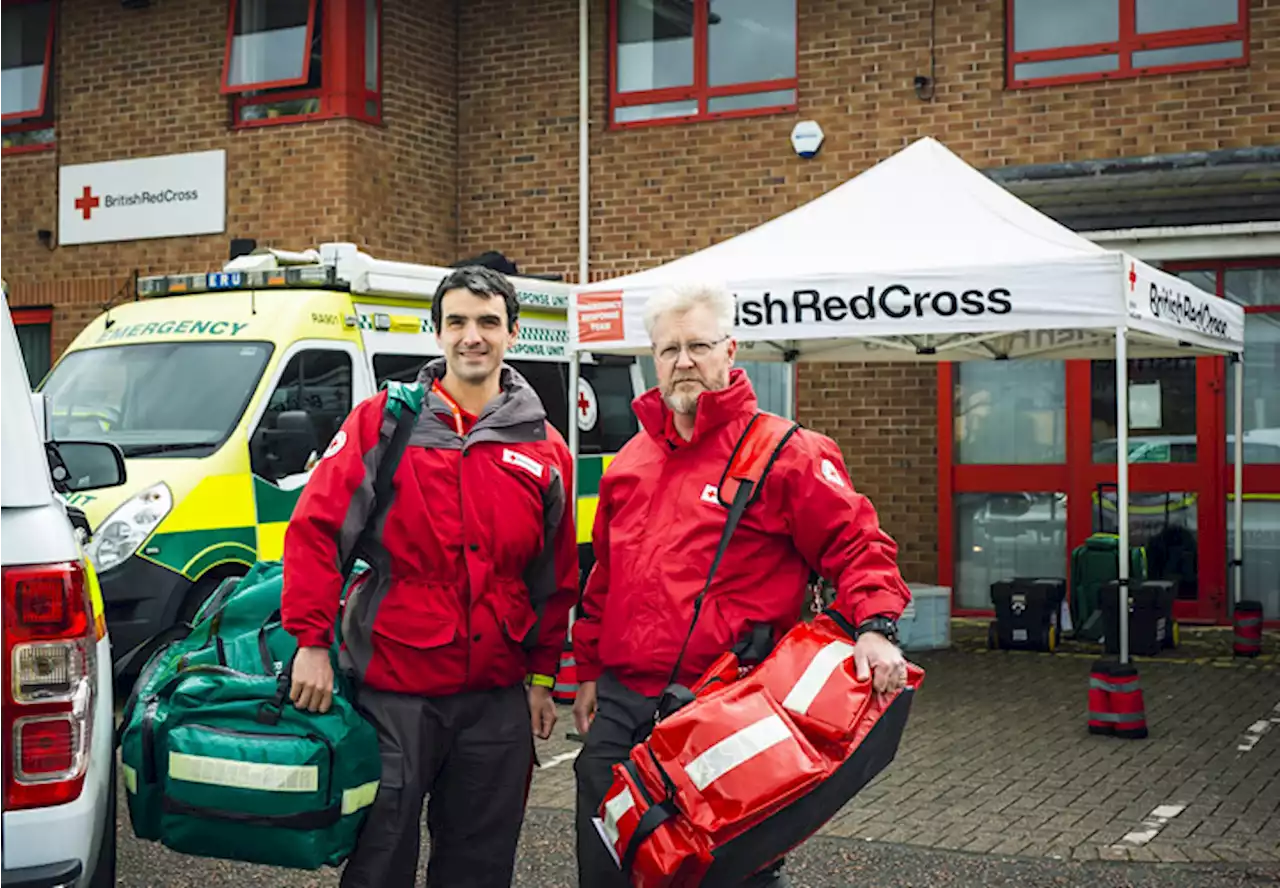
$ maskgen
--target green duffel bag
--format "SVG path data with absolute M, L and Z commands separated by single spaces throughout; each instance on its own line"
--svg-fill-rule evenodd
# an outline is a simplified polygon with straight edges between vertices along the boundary
M 141 837 L 156 839 L 172 850 L 193 855 L 304 869 L 339 865 L 349 856 L 378 789 L 381 767 L 376 731 L 355 709 L 343 687 L 336 689 L 330 710 L 323 714 L 299 711 L 289 700 L 289 671 L 274 675 L 251 674 L 219 665 L 191 665 L 172 676 L 146 698 L 122 734 L 122 763 L 134 832 Z
M 224 581 L 188 625 L 173 628 L 131 651 L 121 663 L 134 658 L 145 661 L 125 708 L 117 737 L 134 835 L 188 854 L 307 869 L 340 864 L 351 852 L 377 791 L 381 762 L 376 730 L 354 709 L 351 683 L 338 668 L 340 615 L 329 654 L 336 678 L 331 709 L 323 714 L 298 711 L 289 700 L 291 664 L 298 645 L 280 624 L 283 566 L 278 562 L 257 562 L 245 577 Z M 397 411 L 393 435 L 376 472 L 371 527 L 386 507 L 395 466 L 406 445 L 416 414 L 412 409 Z M 360 538 L 344 566 L 344 597 L 367 571 L 358 559 Z
M 124 710 L 123 724 L 128 722 L 139 699 L 143 699 L 187 664 L 204 664 L 231 665 L 226 656 L 226 645 L 244 636 L 256 634 L 267 620 L 280 609 L 283 584 L 283 566 L 279 561 L 255 563 L 244 577 L 229 577 L 222 582 L 197 612 L 190 624 L 178 624 L 150 639 L 125 655 L 115 667 L 118 679 L 135 659 L 144 660 Z
M 227 590 L 217 607 L 206 608 L 184 636 L 167 639 L 148 659 L 123 710 L 118 739 L 130 821 L 135 835 L 187 853 L 206 855 L 173 827 L 187 822 L 166 819 L 156 775 L 165 771 L 171 750 L 162 743 L 162 726 L 194 719 L 203 723 L 203 711 L 186 709 L 201 702 L 187 694 L 184 678 L 200 678 L 203 693 L 215 693 L 217 684 L 230 684 L 234 690 L 235 707 L 220 710 L 219 732 L 223 738 L 236 738 L 235 731 L 256 733 L 264 713 L 278 722 L 269 733 L 289 735 L 303 728 L 315 735 L 324 732 L 306 727 L 314 720 L 336 721 L 353 720 L 365 729 L 353 735 L 341 754 L 374 761 L 372 775 L 358 786 L 378 779 L 376 732 L 352 709 L 353 689 L 337 667 L 338 636 L 329 651 L 335 674 L 334 709 L 323 715 L 297 711 L 288 700 L 289 666 L 297 649 L 296 640 L 283 628 L 279 609 L 282 575 L 278 562 L 261 563 Z M 329 837 L 337 842 L 318 864 L 294 864 L 292 850 L 269 861 L 284 866 L 318 866 L 330 858 L 339 863 L 350 851 L 345 828 Z M 219 831 L 211 833 L 222 838 L 208 845 L 230 859 L 247 860 L 240 848 Z M 254 808 L 226 812 L 238 816 L 253 816 Z M 350 821 L 359 823 L 364 813 L 352 808 Z M 362 571 L 356 569 L 346 587 L 360 580 Z M 268 798 L 251 794 L 243 800 L 250 805 L 254 798 Z M 236 765 L 227 764 L 223 770 L 234 774 Z M 288 717 L 275 714 L 282 706 Z M 323 835 L 307 841 L 327 841 Z M 269 757 L 262 763 L 279 764 Z

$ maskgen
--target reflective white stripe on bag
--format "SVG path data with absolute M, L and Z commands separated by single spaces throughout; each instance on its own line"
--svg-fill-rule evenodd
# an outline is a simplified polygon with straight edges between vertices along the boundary
M 782 702 L 783 707 L 799 714 L 806 714 L 815 699 L 835 671 L 842 663 L 853 655 L 854 649 L 852 645 L 841 641 L 833 641 L 824 646 L 814 657 L 797 682 Z
M 133 794 L 137 794 L 137 774 L 135 769 L 122 762 L 120 766 L 126 788 L 129 793 Z
M 301 766 L 257 763 L 169 752 L 169 777 L 173 779 L 232 788 L 281 792 L 315 792 L 318 787 L 319 768 L 313 765 Z
M 611 843 L 616 845 L 620 835 L 618 827 L 618 823 L 623 816 L 635 807 L 634 799 L 629 789 L 624 787 L 620 793 L 605 804 L 605 818 L 602 825 Z
M 792 732 L 777 714 L 768 716 L 720 741 L 693 759 L 684 769 L 697 789 L 701 791 L 728 772 L 780 743 L 792 738 Z
M 341 815 L 346 816 L 372 804 L 375 800 L 380 781 L 376 780 L 355 787 L 344 790 L 342 797 Z

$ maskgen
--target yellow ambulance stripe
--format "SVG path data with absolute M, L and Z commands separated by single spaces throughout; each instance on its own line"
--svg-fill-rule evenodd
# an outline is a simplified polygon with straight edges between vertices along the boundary
M 258 560 L 272 561 L 282 559 L 285 534 L 289 522 L 272 522 L 257 525 L 257 556 Z
M 178 499 L 173 511 L 164 523 L 164 532 L 168 535 L 188 531 L 247 526 L 254 524 L 256 509 L 251 475 L 246 473 L 215 476 L 204 479 L 186 496 Z
M 588 544 L 592 542 L 592 533 L 599 500 L 597 496 L 582 498 L 578 500 L 576 535 L 578 544 Z
M 591 495 L 584 495 L 579 492 L 576 519 L 576 536 L 578 544 L 588 544 L 592 542 L 592 532 L 598 507 L 598 493 L 599 485 L 598 480 Z M 616 457 L 616 453 L 600 457 L 600 474 L 603 475 Z

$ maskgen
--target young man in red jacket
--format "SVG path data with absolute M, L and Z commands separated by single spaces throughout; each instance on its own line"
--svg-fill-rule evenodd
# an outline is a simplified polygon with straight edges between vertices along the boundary
M 691 287 L 663 292 L 649 306 L 646 318 L 659 384 L 633 403 L 643 431 L 626 444 L 602 478 L 593 536 L 595 562 L 583 594 L 581 618 L 574 623 L 573 642 L 579 684 L 573 711 L 577 728 L 587 739 L 576 761 L 579 884 L 588 888 L 628 884 L 591 822 L 612 780 L 611 765 L 625 759 L 652 727 L 657 700 L 670 678 L 687 635 L 688 643 L 676 681 L 688 686 L 720 655 L 751 636 L 755 627 L 768 624 L 775 640 L 798 622 L 812 568 L 837 586 L 836 609 L 857 628 L 856 670 L 882 692 L 905 686 L 907 664 L 895 643 L 896 621 L 910 597 L 896 564 L 897 545 L 882 531 L 871 503 L 852 488 L 838 445 L 823 435 L 799 429 L 782 447 L 755 502 L 744 513 L 690 633 L 694 602 L 704 585 L 727 518 L 716 489 L 740 436 L 759 407 L 745 372 L 733 368 L 735 299 L 722 288 Z M 748 884 L 786 885 L 777 866 Z
M 507 886 L 511 882 L 533 760 L 533 735 L 548 738 L 556 720 L 551 688 L 578 584 L 576 542 L 569 503 L 571 456 L 531 386 L 502 360 L 518 335 L 518 301 L 513 285 L 497 271 L 470 266 L 450 273 L 436 291 L 431 314 L 444 358 L 428 364 L 420 375 L 422 406 L 395 474 L 389 507 L 360 554 L 374 567 L 374 578 L 352 593 L 344 608 L 342 664 L 357 677 L 357 705 L 378 729 L 382 760 L 381 782 L 368 819 L 342 878 L 343 888 L 409 888 L 416 882 L 423 797 L 429 793 L 429 886 Z M 341 570 L 372 510 L 374 474 L 396 420 L 387 390 L 357 405 L 325 451 L 296 506 L 284 540 L 283 625 L 300 643 L 293 669 L 292 700 L 302 709 L 326 711 L 335 682 L 328 654 L 344 581 Z

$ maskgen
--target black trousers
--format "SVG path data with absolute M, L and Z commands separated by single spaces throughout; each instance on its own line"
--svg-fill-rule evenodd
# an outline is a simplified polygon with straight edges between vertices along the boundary
M 426 796 L 431 849 L 426 882 L 432 888 L 496 888 L 511 885 L 532 768 L 534 748 L 526 690 L 522 686 L 432 698 L 359 690 L 357 704 L 378 730 L 383 770 L 378 793 L 356 847 L 342 875 L 341 888 L 413 888 L 420 854 L 421 813 Z
M 610 855 L 592 822 L 613 780 L 612 766 L 628 757 L 633 746 L 646 738 L 652 728 L 657 698 L 643 696 L 630 690 L 606 671 L 597 683 L 597 713 L 574 765 L 577 785 L 576 802 L 576 839 L 580 888 L 624 888 L 630 883 Z M 782 862 L 752 877 L 745 885 L 767 888 L 783 888 L 791 883 L 780 871 Z

